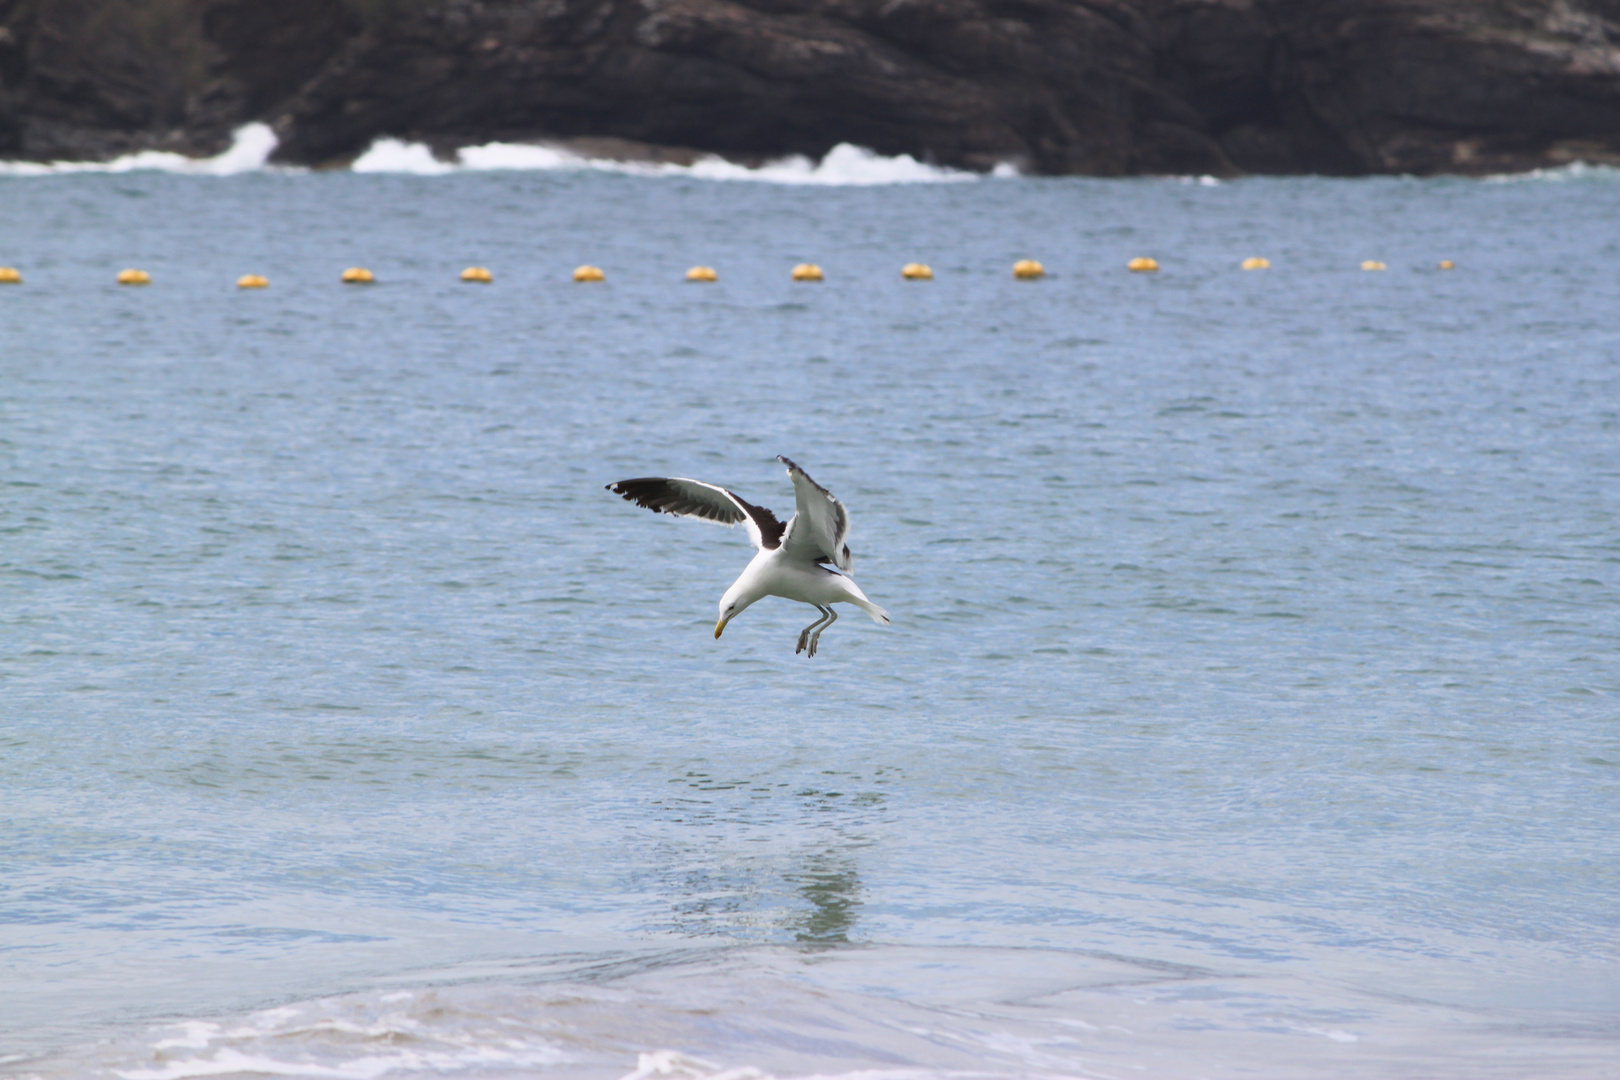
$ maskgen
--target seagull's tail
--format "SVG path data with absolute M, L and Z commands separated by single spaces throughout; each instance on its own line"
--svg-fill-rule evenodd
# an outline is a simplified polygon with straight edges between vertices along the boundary
M 883 609 L 867 600 L 863 597 L 852 600 L 870 615 L 873 621 L 883 625 L 889 625 L 891 620 L 887 612 Z

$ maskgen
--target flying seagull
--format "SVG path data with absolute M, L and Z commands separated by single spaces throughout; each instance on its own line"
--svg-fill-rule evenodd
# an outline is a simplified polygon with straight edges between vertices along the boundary
M 796 650 L 815 657 L 821 633 L 839 617 L 831 605 L 841 602 L 855 603 L 881 625 L 891 623 L 886 611 L 869 601 L 852 579 L 852 555 L 846 542 L 850 524 L 844 505 L 787 457 L 778 456 L 792 478 L 796 497 L 796 512 L 785 525 L 768 509 L 750 503 L 720 486 L 685 478 L 636 478 L 608 484 L 607 489 L 642 507 L 661 513 L 691 517 L 728 526 L 743 523 L 758 554 L 719 600 L 719 618 L 713 634 L 717 640 L 729 622 L 756 601 L 771 595 L 815 605 L 821 616 L 800 633 Z

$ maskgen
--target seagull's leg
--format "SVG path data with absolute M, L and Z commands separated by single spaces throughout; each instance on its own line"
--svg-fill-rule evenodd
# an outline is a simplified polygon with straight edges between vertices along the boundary
M 828 605 L 827 609 L 828 617 L 824 623 L 811 635 L 808 648 L 809 656 L 813 657 L 816 653 L 820 636 L 822 632 L 838 619 L 837 611 Z
M 815 604 L 815 608 L 822 616 L 799 632 L 799 648 L 794 649 L 794 656 L 804 652 L 806 648 L 810 649 L 810 656 L 815 656 L 815 638 L 816 628 L 825 626 L 829 619 L 838 619 L 838 615 L 833 615 L 833 609 Z
M 799 632 L 799 648 L 794 649 L 794 657 L 805 651 L 805 646 L 810 643 L 810 631 L 815 630 L 832 612 L 819 604 L 815 604 L 815 608 L 822 616 Z M 815 656 L 815 651 L 811 651 L 810 656 Z
M 804 628 L 799 636 L 795 651 L 796 655 L 807 647 L 809 632 L 812 627 L 821 621 L 820 613 L 822 609 L 817 605 L 818 615 L 818 619 L 809 626 Z

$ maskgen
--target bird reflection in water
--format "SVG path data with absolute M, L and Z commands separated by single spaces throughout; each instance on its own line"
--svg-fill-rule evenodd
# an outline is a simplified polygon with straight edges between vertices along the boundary
M 820 944 L 846 943 L 862 903 L 860 879 L 852 863 L 833 851 L 810 858 L 804 869 L 788 876 L 789 882 L 796 885 L 799 893 L 811 906 L 796 922 L 799 928 L 795 936 L 797 941 Z

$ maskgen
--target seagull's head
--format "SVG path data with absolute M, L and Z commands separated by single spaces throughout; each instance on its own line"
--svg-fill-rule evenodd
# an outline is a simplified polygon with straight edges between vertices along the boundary
M 757 597 L 749 595 L 733 586 L 719 601 L 719 616 L 714 632 L 714 638 L 720 638 L 727 623 L 752 604 Z

